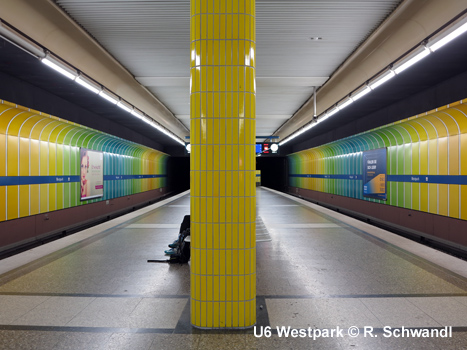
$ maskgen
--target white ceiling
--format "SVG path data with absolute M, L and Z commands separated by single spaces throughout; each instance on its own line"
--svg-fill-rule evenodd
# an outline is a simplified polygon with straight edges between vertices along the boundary
M 270 1 L 256 0 L 257 32 L 257 135 L 270 135 L 293 115 L 312 95 L 314 86 L 321 86 L 357 47 L 364 41 L 399 4 L 400 0 L 357 1 L 347 0 L 321 0 Z M 178 118 L 189 128 L 189 0 L 55 0 L 59 5 L 129 71 L 143 85 L 150 91 Z M 317 36 L 322 40 L 311 40 Z

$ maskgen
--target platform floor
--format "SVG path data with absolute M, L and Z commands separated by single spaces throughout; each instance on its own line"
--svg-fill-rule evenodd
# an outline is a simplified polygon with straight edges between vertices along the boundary
M 48 244 L 0 261 L 0 349 L 171 349 L 441 349 L 467 349 L 467 262 L 436 251 L 378 228 L 302 200 L 263 187 L 258 189 L 257 226 L 257 288 L 258 320 L 256 330 L 236 331 L 199 331 L 190 326 L 189 314 L 190 266 L 147 263 L 147 259 L 164 258 L 163 251 L 176 236 L 183 216 L 189 213 L 189 192 Z M 306 337 L 279 336 L 276 326 L 307 330 Z M 321 333 L 329 336 L 314 339 L 309 337 L 309 328 Z M 430 337 L 421 337 L 409 332 L 429 332 Z M 271 327 L 271 337 L 257 335 Z M 404 336 L 397 337 L 402 327 L 406 328 Z M 338 329 L 332 336 L 328 332 Z

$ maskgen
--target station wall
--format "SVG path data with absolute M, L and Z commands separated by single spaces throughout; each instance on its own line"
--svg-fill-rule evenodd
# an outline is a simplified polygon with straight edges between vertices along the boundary
M 33 239 L 37 236 L 46 234 L 30 221 L 24 228 L 29 233 L 17 231 L 23 226 L 22 218 L 28 218 L 47 213 L 46 219 L 50 221 L 52 212 L 60 211 L 70 219 L 64 221 L 62 216 L 60 224 L 51 231 L 56 231 L 77 223 L 75 218 L 80 218 L 81 222 L 89 220 L 98 214 L 105 215 L 124 209 L 125 205 L 133 206 L 166 193 L 166 165 L 168 156 L 164 153 L 75 123 L 4 101 L 0 102 L 0 229 L 0 248 Z M 103 197 L 81 201 L 80 196 L 80 147 L 103 152 Z M 88 210 L 89 216 L 78 215 L 74 208 L 95 205 L 94 210 Z M 117 199 L 125 197 L 125 203 L 119 204 Z M 103 205 L 110 206 L 104 210 L 97 208 Z M 9 232 L 16 226 L 15 233 Z
M 467 99 L 446 106 L 365 132 L 317 147 L 305 150 L 289 155 L 289 192 L 362 214 L 368 217 L 422 234 L 446 244 L 467 250 Z M 367 197 L 363 195 L 363 158 L 364 151 L 386 148 L 386 200 Z

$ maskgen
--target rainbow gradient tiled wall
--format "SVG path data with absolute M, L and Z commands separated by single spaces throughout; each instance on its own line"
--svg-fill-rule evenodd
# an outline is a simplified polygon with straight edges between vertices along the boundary
M 4 101 L 0 102 L 0 221 L 10 220 L 37 214 L 58 210 L 161 188 L 166 186 L 166 167 L 167 155 L 153 149 L 46 114 Z M 80 147 L 103 152 L 104 158 L 104 197 L 86 201 L 80 201 Z
M 460 219 L 467 220 L 467 99 L 425 113 L 318 147 L 302 151 L 289 155 L 289 186 L 344 196 Z M 362 151 L 387 147 L 387 201 L 363 197 L 362 172 Z

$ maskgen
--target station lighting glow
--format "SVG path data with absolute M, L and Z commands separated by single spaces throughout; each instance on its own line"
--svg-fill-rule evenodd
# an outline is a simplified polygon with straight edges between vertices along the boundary
M 348 106 L 349 105 L 354 102 L 354 100 L 350 98 L 349 99 L 340 105 L 337 106 L 338 109 L 341 110 Z
M 119 101 L 111 95 L 104 90 L 103 90 L 99 92 L 99 96 L 100 96 L 106 100 L 114 104 L 117 104 Z
M 131 112 L 132 115 L 140 119 L 144 119 L 144 115 L 142 113 L 135 109 L 134 108 Z
M 393 69 L 392 64 L 387 67 L 387 72 L 369 83 L 360 87 L 354 95 L 351 94 L 349 99 L 329 111 L 323 113 L 312 121 L 294 132 L 279 143 L 279 145 L 283 145 L 293 139 L 335 114 L 355 101 L 366 95 L 395 76 L 418 62 L 429 55 L 430 53 L 435 51 L 442 47 L 467 31 L 467 15 L 464 15 L 461 19 L 446 28 L 439 33 L 433 36 L 427 41 L 422 42 L 419 47 L 412 51 L 396 63 Z
M 433 42 L 430 46 L 429 44 L 429 49 L 433 52 L 437 50 L 456 38 L 461 35 L 467 31 L 467 23 L 464 23 L 459 27 L 450 33 L 442 37 L 438 40 L 435 43 L 434 39 Z M 465 22 L 465 18 L 464 21 Z
M 81 76 L 76 77 L 75 81 L 82 86 L 86 88 L 96 94 L 99 94 L 100 90 L 94 86 L 92 85 L 88 82 L 80 75 Z
M 399 74 L 403 71 L 416 63 L 422 59 L 430 54 L 431 52 L 428 48 L 424 47 L 423 51 L 417 54 L 413 57 L 409 59 L 398 67 L 394 69 L 395 73 Z
M 125 102 L 118 96 L 108 91 L 96 82 L 80 72 L 76 68 L 56 57 L 44 48 L 31 42 L 32 41 L 12 28 L 5 26 L 0 20 L 0 37 L 15 44 L 57 72 L 103 98 L 113 104 L 119 107 L 139 119 L 144 121 L 159 131 L 163 133 L 184 146 L 185 144 L 182 139 L 143 113 L 139 111 L 133 106 Z
M 355 101 L 359 99 L 365 95 L 372 91 L 367 85 L 365 88 L 356 94 L 351 96 L 352 100 Z
M 41 59 L 41 62 L 58 72 L 64 76 L 74 81 L 78 74 L 74 74 L 63 67 L 56 62 L 47 54 L 44 58 Z
M 132 111 L 132 109 L 123 103 L 121 102 L 123 101 L 119 101 L 117 104 L 117 106 L 129 113 L 133 112 Z
M 394 71 L 390 70 L 388 72 L 379 78 L 374 81 L 369 83 L 369 87 L 373 90 L 375 89 L 389 80 L 395 76 L 395 75 Z

